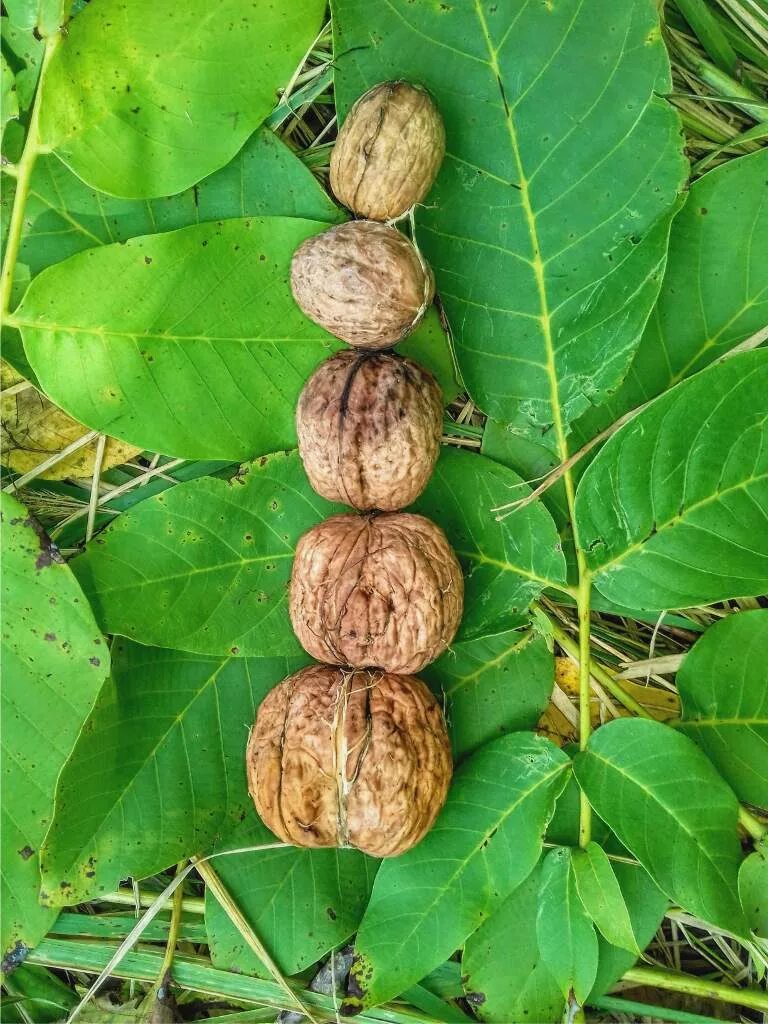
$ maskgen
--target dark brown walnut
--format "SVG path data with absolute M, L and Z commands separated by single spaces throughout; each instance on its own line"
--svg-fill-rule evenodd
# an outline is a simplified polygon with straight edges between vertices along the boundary
M 376 672 L 356 672 L 315 664 L 287 678 L 268 694 L 259 710 L 247 747 L 247 770 L 249 790 L 261 819 L 279 838 L 301 847 L 354 847 L 376 857 L 397 856 L 414 846 L 430 828 L 445 800 L 452 772 L 450 747 L 441 710 L 426 685 L 417 678 Z
M 310 319 L 338 338 L 358 348 L 379 350 L 391 347 L 404 338 L 417 324 L 432 301 L 433 281 L 431 273 L 410 241 L 394 228 L 371 221 L 354 221 L 333 227 L 305 241 L 294 254 L 291 270 L 291 286 L 296 303 Z
M 400 81 L 381 83 L 365 93 L 352 107 L 340 130 L 331 156 L 330 171 L 331 188 L 339 200 L 359 216 L 385 221 L 399 217 L 425 198 L 433 183 L 445 154 L 445 132 L 441 116 L 431 97 L 423 88 Z
M 463 579 L 460 566 L 441 529 L 428 519 L 411 513 L 382 513 L 363 516 L 351 514 L 333 516 L 306 532 L 297 545 L 290 586 L 289 609 L 294 631 L 305 650 L 319 661 L 356 668 L 376 668 L 389 672 L 409 674 L 417 672 L 447 650 L 458 628 L 463 608 Z
M 304 387 L 298 403 L 296 420 L 299 450 L 312 488 L 328 500 L 344 502 L 360 510 L 397 510 L 413 502 L 427 485 L 439 453 L 443 414 L 442 393 L 433 375 L 416 363 L 392 353 L 374 353 L 343 350 L 321 364 Z

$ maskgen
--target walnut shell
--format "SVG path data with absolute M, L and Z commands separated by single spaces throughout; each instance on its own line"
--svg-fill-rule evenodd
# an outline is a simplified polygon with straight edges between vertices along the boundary
M 429 94 L 423 88 L 400 81 L 380 83 L 360 97 L 349 112 L 338 135 L 330 161 L 330 185 L 337 198 L 359 216 L 384 221 L 399 217 L 425 198 L 434 181 L 445 153 L 445 132 L 441 116 Z
M 362 516 L 347 514 L 333 516 L 309 530 L 298 542 L 290 584 L 289 611 L 296 637 L 311 656 L 327 663 L 407 674 L 416 673 L 446 650 L 458 629 L 463 607 L 463 577 L 457 560 L 441 529 L 428 519 L 411 513 L 387 513 Z
M 439 453 L 443 413 L 442 393 L 433 375 L 416 363 L 392 353 L 360 353 L 345 349 L 321 364 L 307 382 L 299 399 L 296 419 L 299 451 L 313 489 L 328 500 L 344 502 L 360 510 L 397 510 L 413 502 L 427 485 Z
M 304 847 L 354 847 L 376 857 L 396 856 L 415 845 L 431 827 L 445 800 L 452 772 L 450 746 L 441 710 L 426 685 L 414 677 L 368 672 L 352 672 L 317 664 L 297 672 L 276 686 L 262 702 L 247 747 L 246 763 L 249 790 L 261 819 L 276 835 L 287 842 Z
M 330 333 L 356 347 L 377 350 L 391 347 L 404 338 L 419 322 L 432 300 L 434 289 L 432 275 L 409 240 L 394 228 L 371 221 L 354 221 L 333 227 L 305 241 L 294 254 L 291 269 L 291 286 L 296 303 L 308 317 Z

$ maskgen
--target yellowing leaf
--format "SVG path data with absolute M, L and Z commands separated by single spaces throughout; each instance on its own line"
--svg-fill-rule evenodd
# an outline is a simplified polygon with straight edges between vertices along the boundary
M 550 703 L 539 720 L 536 731 L 550 739 L 559 746 L 576 741 L 578 737 L 578 731 L 576 727 L 579 689 L 578 680 L 578 667 L 569 657 L 555 656 L 555 677 L 559 695 L 556 690 Z M 636 700 L 649 714 L 651 718 L 661 722 L 670 720 L 679 716 L 680 702 L 677 694 L 651 684 L 643 684 L 621 679 L 617 681 L 623 691 Z M 590 716 L 593 727 L 603 723 L 613 717 L 625 717 L 633 715 L 615 697 L 607 695 L 616 715 L 611 715 L 600 696 L 594 691 L 590 699 Z M 574 713 L 569 715 L 566 702 L 573 704 Z
M 88 428 L 68 415 L 32 385 L 0 399 L 0 420 L 2 431 L 2 463 L 19 474 L 26 473 L 88 432 Z M 40 474 L 42 478 L 56 480 L 72 477 L 89 477 L 93 471 L 97 443 L 93 443 L 78 450 Z M 139 453 L 141 449 L 110 438 L 105 446 L 102 471 L 124 463 Z M 3 380 L 6 385 L 23 380 L 16 374 L 3 371 Z

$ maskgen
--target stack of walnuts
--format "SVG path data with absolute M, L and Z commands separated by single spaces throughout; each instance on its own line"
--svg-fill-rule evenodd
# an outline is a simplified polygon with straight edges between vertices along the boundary
M 293 256 L 291 282 L 295 300 L 308 317 L 351 346 L 322 363 L 306 384 L 296 409 L 299 450 L 312 487 L 325 498 L 350 504 L 357 512 L 333 516 L 308 531 L 298 542 L 290 587 L 290 616 L 298 640 L 320 662 L 285 679 L 262 703 L 246 750 L 249 785 L 257 810 L 270 829 L 287 842 L 306 847 L 353 847 L 377 857 L 398 855 L 416 844 L 432 825 L 445 800 L 452 771 L 450 747 L 441 710 L 426 685 L 414 675 L 445 651 L 457 631 L 463 607 L 463 578 L 458 562 L 441 529 L 421 515 L 398 511 L 415 500 L 425 488 L 438 456 L 444 412 L 440 388 L 431 373 L 392 349 L 418 324 L 433 299 L 433 276 L 414 244 L 388 223 L 403 216 L 428 193 L 445 152 L 444 128 L 432 99 L 424 90 L 400 81 L 376 85 L 355 103 L 339 134 L 331 160 L 331 188 L 359 218 L 307 240 Z

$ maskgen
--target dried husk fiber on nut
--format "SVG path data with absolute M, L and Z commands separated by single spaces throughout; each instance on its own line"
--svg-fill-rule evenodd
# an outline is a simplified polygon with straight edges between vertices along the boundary
M 376 668 L 395 673 L 414 674 L 445 651 L 456 633 L 463 609 L 463 578 L 458 561 L 441 529 L 428 519 L 412 513 L 385 513 L 362 516 L 351 514 L 333 516 L 309 530 L 297 544 L 290 586 L 289 611 L 296 636 L 308 653 L 319 661 L 358 668 Z
M 331 156 L 330 169 L 330 185 L 337 198 L 359 216 L 385 221 L 399 217 L 425 198 L 435 179 L 445 153 L 445 132 L 441 116 L 429 94 L 423 88 L 401 81 L 381 83 L 369 90 L 352 107 L 340 130 Z
M 373 672 L 354 672 L 317 664 L 288 677 L 268 694 L 261 706 L 247 747 L 247 770 L 250 794 L 264 823 L 283 840 L 304 847 L 355 847 L 375 857 L 395 856 L 414 846 L 432 825 L 446 797 L 452 771 L 450 745 L 439 706 L 425 684 L 416 678 Z
M 377 350 L 391 347 L 404 338 L 417 324 L 432 301 L 433 281 L 431 273 L 410 241 L 394 228 L 372 221 L 354 221 L 333 227 L 305 241 L 295 252 L 291 268 L 291 286 L 296 303 L 309 318 L 335 336 L 356 347 Z
M 360 510 L 396 510 L 411 504 L 425 488 L 438 457 L 442 430 L 443 407 L 441 390 L 431 373 L 415 363 L 395 354 L 343 350 L 321 364 L 304 387 L 298 403 L 296 420 L 299 450 L 312 487 L 327 500 L 344 502 Z

